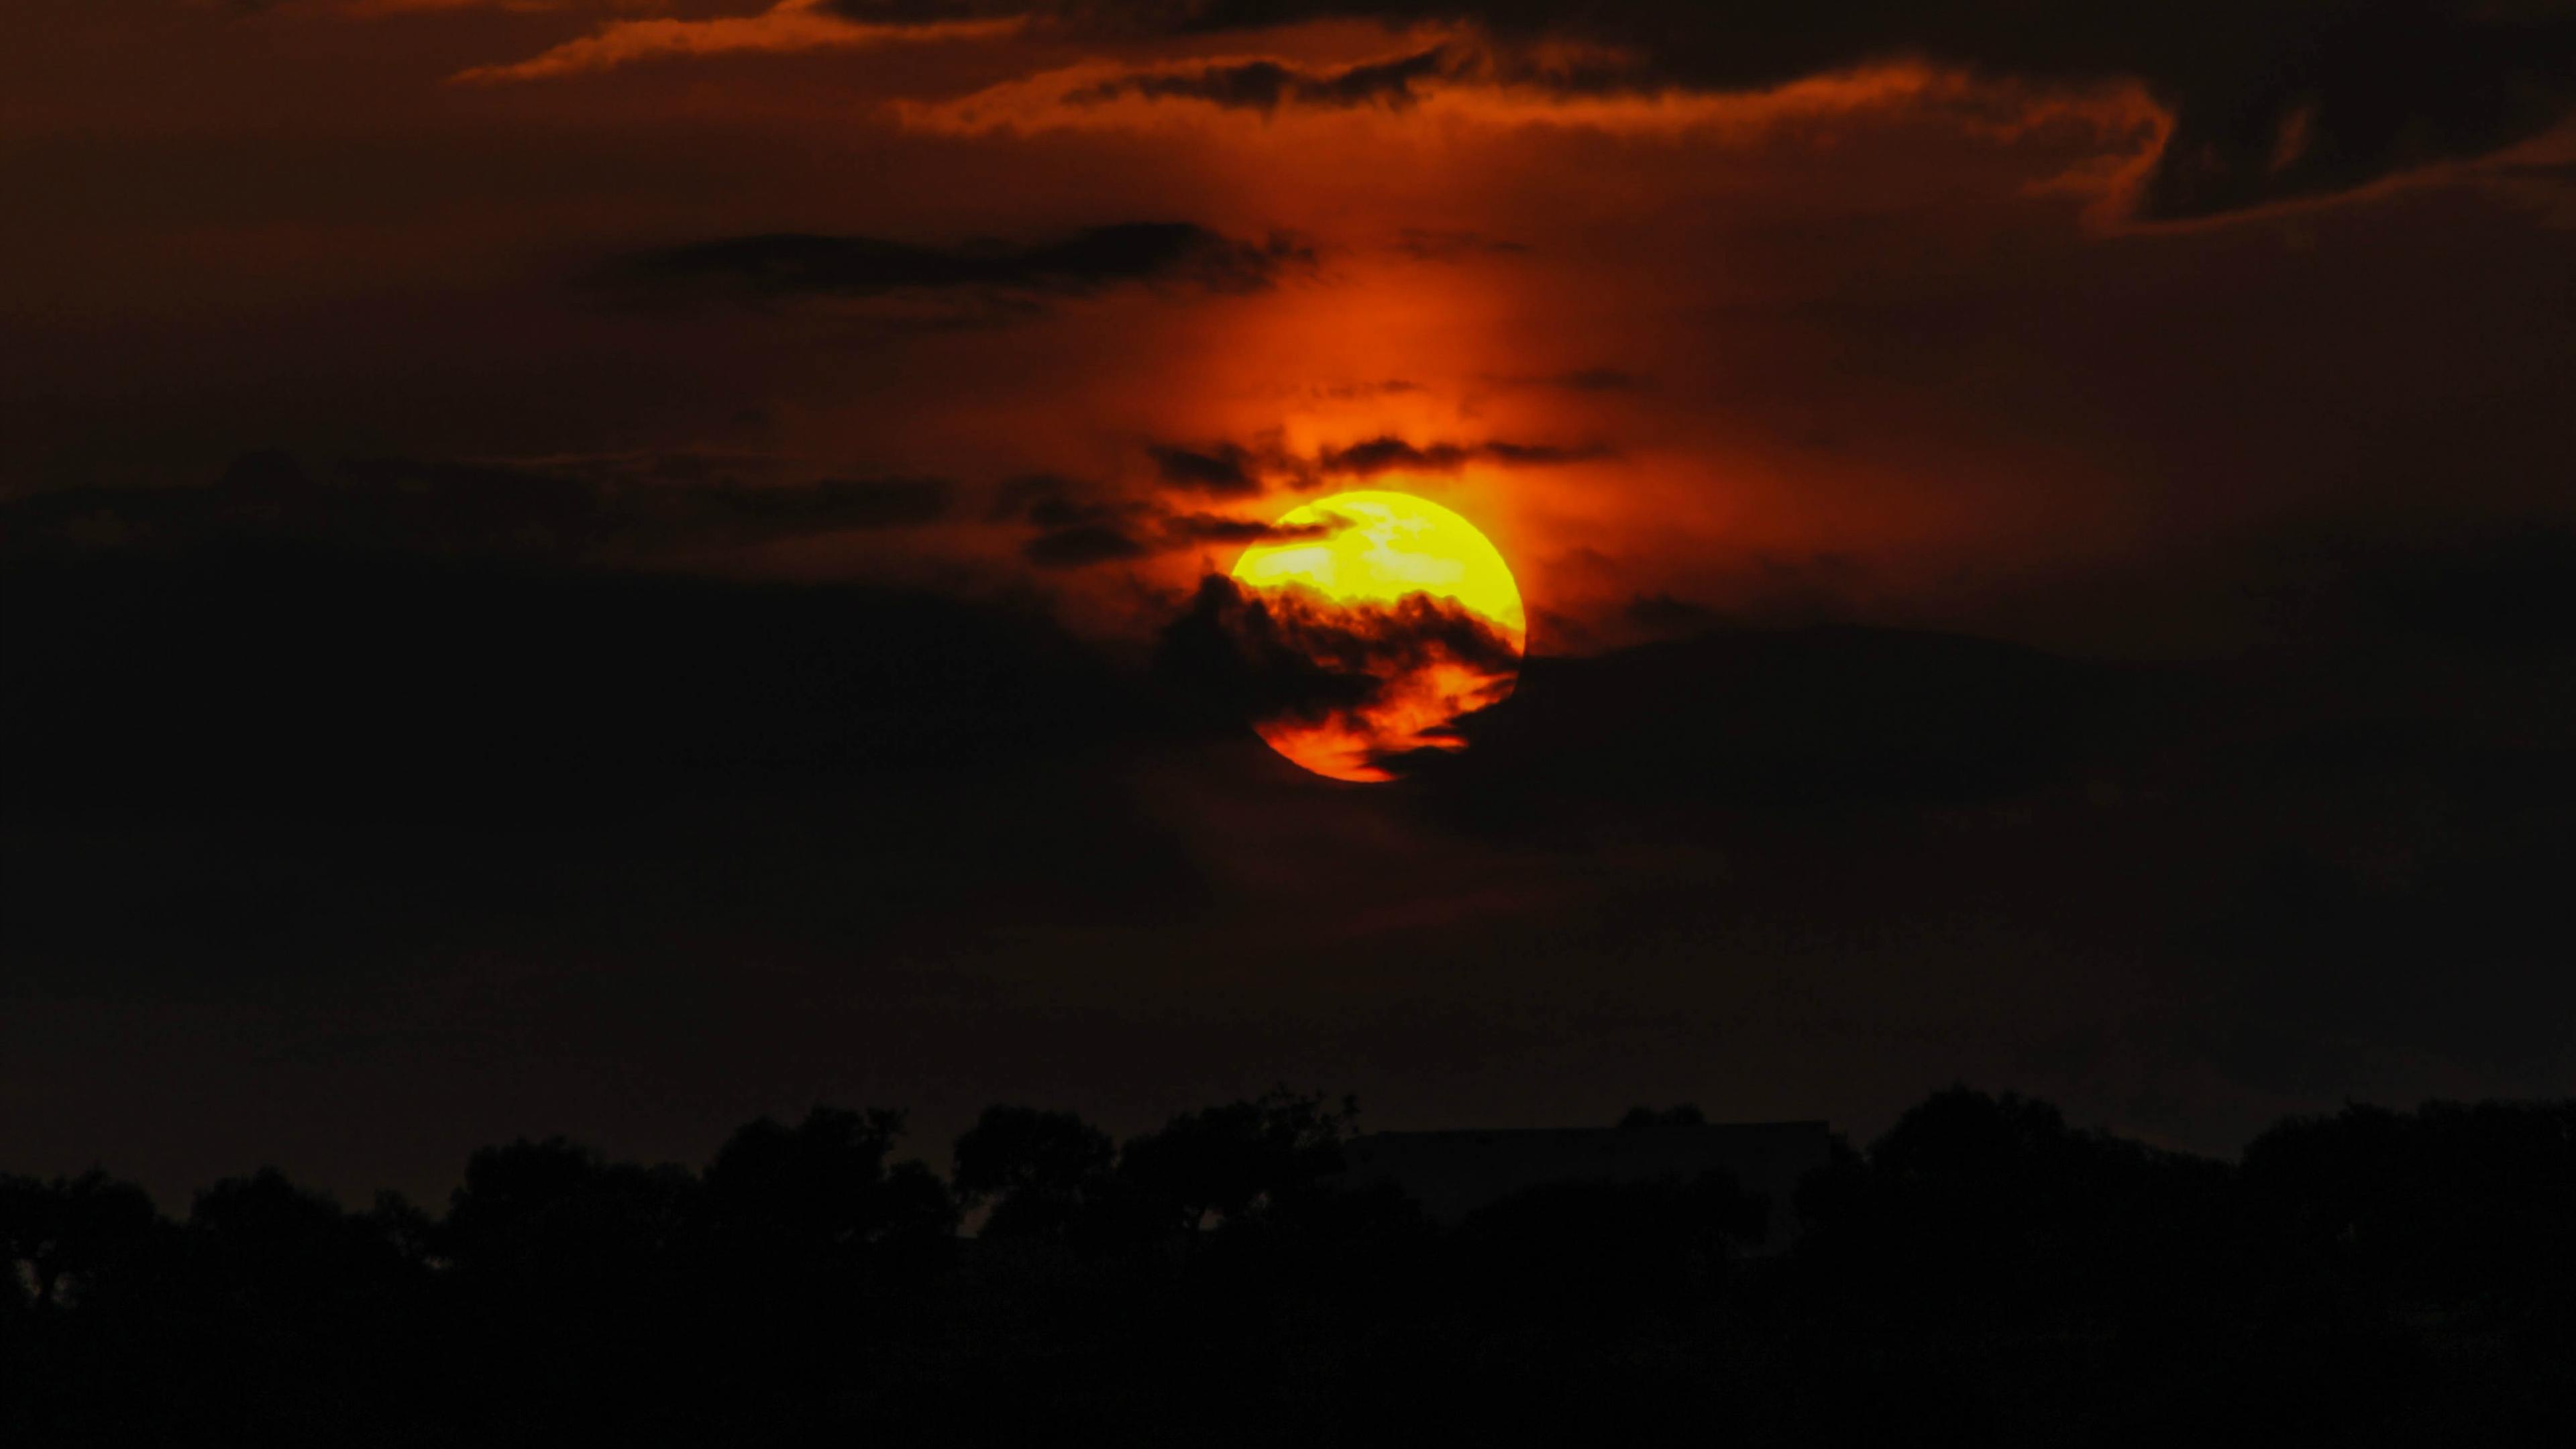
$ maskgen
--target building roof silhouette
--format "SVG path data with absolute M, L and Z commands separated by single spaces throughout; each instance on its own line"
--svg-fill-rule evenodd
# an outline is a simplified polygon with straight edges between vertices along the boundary
M 1567 1182 L 1639 1183 L 1692 1180 L 1712 1171 L 1729 1172 L 1744 1191 L 1769 1199 L 1765 1250 L 1776 1250 L 1795 1234 L 1794 1194 L 1800 1178 L 1830 1161 L 1831 1134 L 1823 1121 L 1727 1124 L 1660 1124 L 1594 1128 L 1521 1128 L 1383 1132 L 1360 1135 L 1345 1145 L 1345 1182 L 1354 1188 L 1389 1183 L 1417 1203 L 1431 1220 L 1450 1224 L 1479 1209 L 1533 1187 Z

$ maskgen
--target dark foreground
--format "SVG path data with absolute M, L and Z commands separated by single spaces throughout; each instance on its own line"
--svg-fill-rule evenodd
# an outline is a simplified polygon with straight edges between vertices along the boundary
M 1334 1186 L 1347 1113 L 1286 1094 L 1191 1114 L 1121 1147 L 1068 1115 L 996 1108 L 957 1145 L 949 1177 L 892 1158 L 898 1119 L 831 1111 L 743 1128 L 704 1169 L 612 1163 L 559 1140 L 482 1150 L 442 1217 L 390 1198 L 355 1214 L 267 1172 L 210 1188 L 175 1222 L 129 1184 L 0 1178 L 0 1444 L 1201 1444 L 1435 1443 L 2536 1444 L 2576 1442 L 2576 1102 L 2443 1105 L 2283 1122 L 2229 1165 L 2068 1129 L 2047 1104 L 1952 1090 L 1922 1103 L 1865 1154 L 1847 1153 L 1797 1193 L 1794 1244 L 1762 1243 L 1764 1207 L 1727 1181 L 1537 1189 L 1436 1227 L 1391 1192 Z

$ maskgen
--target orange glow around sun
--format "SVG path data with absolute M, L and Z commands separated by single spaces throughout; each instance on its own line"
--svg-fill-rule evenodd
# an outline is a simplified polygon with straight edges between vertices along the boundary
M 1438 504 L 1397 492 L 1353 491 L 1303 504 L 1277 520 L 1275 540 L 1248 547 L 1231 571 L 1235 583 L 1262 605 L 1281 638 L 1319 667 L 1357 685 L 1359 694 L 1324 706 L 1254 720 L 1257 731 L 1279 753 L 1316 774 L 1357 783 L 1393 779 L 1385 761 L 1412 751 L 1463 749 L 1454 720 L 1509 697 L 1526 647 L 1526 614 L 1516 583 L 1500 552 L 1467 520 Z

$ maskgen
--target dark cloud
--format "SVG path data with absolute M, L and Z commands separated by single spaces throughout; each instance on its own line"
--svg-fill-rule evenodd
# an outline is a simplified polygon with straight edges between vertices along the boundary
M 1102 496 L 1098 488 L 1050 475 L 1009 480 L 1000 491 L 991 518 L 998 522 L 1022 522 L 1036 532 L 1023 546 L 1023 556 L 1038 567 L 1062 570 L 1130 560 L 1205 544 L 1236 545 L 1328 536 L 1338 525 L 1322 524 L 1285 528 L 1270 523 L 1196 511 L 1175 510 L 1151 500 Z
M 1097 104 L 1130 95 L 1156 99 L 1196 99 L 1225 107 L 1272 112 L 1286 104 L 1338 107 L 1378 104 L 1401 110 L 1416 101 L 1415 85 L 1451 73 L 1457 60 L 1445 48 L 1435 47 L 1412 55 L 1335 70 L 1310 70 L 1272 60 L 1200 67 L 1196 70 L 1125 77 L 1075 91 L 1064 98 L 1073 105 Z
M 863 23 L 886 24 L 929 24 L 959 20 L 1024 15 L 1044 7 L 1023 0 L 827 0 L 824 9 Z
M 1677 598 L 1668 592 L 1635 595 L 1621 612 L 1627 621 L 1652 635 L 1678 635 L 1700 633 L 1715 627 L 1722 621 L 1719 614 L 1706 606 Z
M 1454 473 L 1477 461 L 1526 466 L 1544 466 L 1587 461 L 1609 455 L 1607 449 L 1598 445 L 1566 446 L 1497 440 L 1462 442 L 1444 440 L 1417 444 L 1388 434 L 1345 446 L 1322 448 L 1311 458 L 1288 452 L 1271 439 L 1252 445 L 1224 442 L 1188 447 L 1155 444 L 1147 448 L 1162 481 L 1179 489 L 1220 497 L 1257 497 L 1276 484 L 1303 490 L 1330 476 L 1364 476 L 1398 470 Z M 1411 384 L 1386 387 L 1388 392 L 1412 390 Z
M 1106 5 L 1096 0 L 825 0 L 822 8 L 863 23 L 892 24 L 931 24 L 964 20 L 1037 17 L 1061 24 L 1093 29 L 1105 26 L 1132 32 L 1140 18 L 1128 0 L 1111 0 Z
M 1048 473 L 1031 473 L 1005 478 L 996 485 L 984 516 L 987 522 L 1001 522 L 1022 517 L 1030 507 L 1043 500 L 1063 496 L 1078 486 L 1075 481 L 1063 475 Z
M 2164 5 L 2036 7 L 1999 0 L 1765 0 L 1721 7 L 1680 0 L 1613 0 L 1573 7 L 1542 0 L 1064 0 L 1023 6 L 1085 29 L 1164 34 L 1254 30 L 1319 18 L 1476 25 L 1492 44 L 1488 62 L 1504 77 L 1573 91 L 1687 89 L 1725 92 L 1758 89 L 1875 61 L 1917 58 L 2047 85 L 2136 78 L 2174 113 L 2174 131 L 2146 184 L 2141 211 L 2157 220 L 2211 216 L 2288 198 L 2342 192 L 2407 168 L 2489 153 L 2551 127 L 2576 103 L 2576 9 L 2548 0 L 2501 4 L 2466 0 L 2192 0 Z M 1596 49 L 1572 64 L 1549 41 L 1572 41 Z
M 683 1094 L 817 1090 L 884 1012 L 972 1057 L 1000 1039 L 990 1027 L 943 1028 L 986 1013 L 981 967 L 952 964 L 995 924 L 1141 929 L 1201 907 L 1206 886 L 1164 828 L 1142 819 L 1101 762 L 1163 737 L 1151 695 L 1034 611 L 897 589 L 688 578 L 268 545 L 158 558 L 119 552 L 13 563 L 0 571 L 0 911 L 8 923 L 8 1091 L 61 1090 L 91 1106 L 9 1139 L 13 1166 L 61 1149 L 124 1164 L 186 1194 L 205 1143 L 296 1162 L 360 1195 L 390 1181 L 441 1194 L 458 1118 L 584 1119 L 649 1074 Z M 140 1052 L 118 1078 L 179 1110 L 126 1119 L 103 1087 L 65 1088 L 104 1061 L 51 1002 L 86 1020 L 188 1020 L 177 1053 Z M 284 1119 L 255 1106 L 282 1077 L 311 1083 Z M 213 1026 L 246 1010 L 265 1024 L 244 1036 Z M 555 1062 L 592 1063 L 597 1099 Z
M 1410 595 L 1391 605 L 1337 602 L 1303 589 L 1247 590 L 1224 576 L 1205 576 L 1188 609 L 1165 630 L 1157 648 L 1157 671 L 1238 719 L 1319 724 L 1364 713 L 1426 671 L 1453 666 L 1481 676 L 1508 678 L 1519 669 L 1520 653 L 1490 622 L 1449 600 L 1426 594 Z
M 1095 227 L 1059 240 L 1029 244 L 982 241 L 941 248 L 874 238 L 783 233 L 717 240 L 642 254 L 611 265 L 599 278 L 613 292 L 635 300 L 711 294 L 765 301 L 801 297 L 864 297 L 907 292 L 979 292 L 1031 296 L 1083 296 L 1126 285 L 1183 285 L 1236 294 L 1272 287 L 1286 271 L 1314 264 L 1312 249 L 1282 234 L 1261 242 L 1239 241 L 1187 222 L 1139 222 Z
M 10 617 L 5 645 L 5 757 L 43 768 L 6 771 L 9 799 L 31 809 L 211 804 L 333 816 L 382 809 L 471 811 L 544 797 L 583 803 L 680 787 L 687 779 L 862 775 L 1060 748 L 1130 730 L 1137 716 L 1101 663 L 1042 616 L 889 588 L 782 586 L 507 562 L 268 545 L 219 545 L 172 557 L 119 552 L 20 562 L 7 571 Z
M 1068 493 L 1051 495 L 1030 500 L 1019 516 L 1032 525 L 1044 529 L 1065 529 L 1079 526 L 1130 522 L 1150 511 L 1147 505 L 1131 500 L 1103 502 Z
M 995 522 L 1023 521 L 1043 528 L 1059 528 L 1079 524 L 1130 521 L 1148 510 L 1141 501 L 1110 495 L 1101 484 L 1060 474 L 1043 473 L 1017 476 L 1003 481 L 997 488 L 988 519 Z
M 2075 659 L 1960 635 L 1853 627 L 1729 628 L 1585 659 L 1531 658 L 1511 701 L 1460 722 L 1471 749 L 1411 761 L 1415 799 L 1471 832 L 1539 841 L 1699 837 L 1733 861 L 1743 909 L 1787 912 L 1798 940 L 1817 940 L 1854 910 L 1936 936 L 2006 919 L 2032 961 L 2081 974 L 2085 959 L 2146 959 L 2170 1002 L 2125 1018 L 2121 1031 L 2150 1074 L 2187 1061 L 2251 1092 L 2320 1098 L 2421 1080 L 2425 1064 L 2537 1080 L 2576 1053 L 2564 959 L 2571 931 L 2554 885 L 2576 855 L 2576 718 L 2565 693 L 2529 689 L 2576 652 L 2549 539 L 2517 534 L 2398 559 L 2372 556 L 2321 590 L 2339 607 L 2305 643 L 2259 662 L 2137 665 Z M 1664 599 L 1638 601 L 1659 622 L 1692 622 Z
M 1142 507 L 1132 501 L 1103 498 L 1098 484 L 1061 474 L 1037 473 L 1006 478 L 997 485 L 985 521 L 997 523 L 1024 522 L 1045 528 L 1060 528 L 1082 523 L 1114 522 L 1133 518 Z
M 1262 481 L 1255 471 L 1260 465 L 1259 456 L 1238 444 L 1221 443 L 1200 450 L 1161 445 L 1148 448 L 1163 479 L 1176 486 L 1217 495 L 1250 496 L 1262 492 Z
M 1478 746 L 1442 768 L 1443 775 L 1489 796 L 1517 795 L 1523 822 L 1541 821 L 1555 808 L 1665 815 L 1686 831 L 1732 810 L 1790 805 L 1803 809 L 1973 799 L 2024 791 L 2064 775 L 2103 728 L 2115 685 L 2082 665 L 2024 648 L 1964 636 L 1839 626 L 1787 629 L 1723 629 L 1703 611 L 1667 598 L 1640 598 L 1636 607 L 1662 625 L 1697 629 L 1688 637 L 1589 658 L 1533 657 L 1513 700 L 1461 725 Z
M 1122 527 L 1106 523 L 1084 523 L 1053 529 L 1031 538 L 1023 547 L 1023 555 L 1031 564 L 1048 569 L 1068 569 L 1141 558 L 1154 551 Z
M 1340 402 L 1379 397 L 1422 393 L 1426 390 L 1422 384 L 1404 379 L 1386 379 L 1381 381 L 1340 384 L 1318 385 L 1310 389 L 1311 396 Z
M 1605 457 L 1603 448 L 1524 444 L 1497 440 L 1473 443 L 1439 442 L 1416 444 L 1388 435 L 1339 448 L 1327 447 L 1318 454 L 1317 468 L 1326 475 L 1370 475 L 1392 471 L 1457 472 L 1475 460 L 1521 465 L 1553 465 Z
M 953 501 L 954 487 L 948 480 L 933 478 L 889 478 L 881 479 L 825 479 L 797 487 L 752 488 L 733 486 L 698 501 L 727 515 L 767 527 L 806 532 L 909 527 L 935 522 L 946 515 Z
M 728 460 L 719 455 L 645 455 L 514 463 L 449 460 L 361 459 L 316 476 L 288 453 L 264 450 L 235 460 L 211 486 L 146 489 L 75 489 L 44 493 L 0 506 L 1 551 L 32 553 L 117 547 L 183 551 L 216 544 L 281 543 L 401 553 L 565 560 L 604 555 L 633 558 L 847 531 L 899 530 L 935 522 L 949 514 L 956 490 L 946 479 L 919 477 L 751 482 L 738 473 L 774 471 L 771 459 Z
M 1596 1072 L 1606 1097 L 1738 1059 L 1745 1080 L 1862 1120 L 1886 1080 L 2005 1074 L 2195 1141 L 2224 1146 L 2246 1106 L 2564 1082 L 2572 1055 L 2564 878 L 2576 816 L 2566 634 L 2512 632 L 2517 616 L 2555 608 L 2548 543 L 2506 534 L 2487 544 L 2345 554 L 2316 653 L 2200 666 L 2087 662 L 1959 635 L 1850 628 L 1732 629 L 1587 659 L 1530 659 L 1513 700 L 1461 725 L 1473 749 L 1413 759 L 1403 786 L 1343 792 L 1261 775 L 1243 717 L 1364 706 L 1384 667 L 1454 654 L 1498 666 L 1491 637 L 1434 615 L 1369 630 L 1207 582 L 1161 640 L 1161 676 L 1207 706 L 1196 730 L 1166 716 L 1164 693 L 1028 612 L 894 590 L 653 578 L 519 562 L 218 545 L 181 560 L 110 549 L 16 562 L 0 582 L 0 875 L 24 1040 L 68 1043 L 4 1068 L 21 1090 L 79 1084 L 61 1126 L 19 1150 L 88 1154 L 113 1125 L 116 1160 L 186 1185 L 206 1135 L 366 1188 L 372 1175 L 441 1188 L 456 1113 L 686 1140 L 697 1104 L 883 1077 L 931 1113 L 970 1111 L 1033 1058 L 1067 1098 L 1156 1101 L 1174 1075 L 1262 1073 L 1316 1053 L 1391 1064 L 1367 1085 L 1432 1117 L 1542 1112 Z M 1257 1025 L 1138 1002 L 1203 991 L 1209 950 L 1240 950 L 1264 984 Z M 297 475 L 273 457 L 245 462 L 234 487 L 292 496 Z M 2484 601 L 2425 583 L 2491 571 L 2523 580 Z M 1201 796 L 1218 823 L 1176 845 L 1172 799 Z M 1016 505 L 1116 508 L 1051 479 Z M 1536 1053 L 1559 1077 L 1521 1097 L 1501 1067 Z M 286 1054 L 333 1049 L 354 1061 L 325 1075 L 280 1066 Z M 2487 637 L 2503 638 L 2409 663 L 2405 641 Z M 1160 771 L 1171 794 L 1142 809 L 1134 779 Z M 1165 524 L 1122 513 L 1149 544 Z
M 1341 447 L 1325 447 L 1318 456 L 1319 468 L 1327 474 L 1374 474 L 1401 468 L 1425 471 L 1456 472 L 1479 453 L 1473 446 L 1442 442 L 1420 446 L 1388 435 Z
M 1337 531 L 1337 525 L 1329 523 L 1290 526 L 1204 514 L 1171 514 L 1162 521 L 1166 537 L 1184 543 L 1250 544 L 1264 542 L 1304 541 L 1327 537 Z

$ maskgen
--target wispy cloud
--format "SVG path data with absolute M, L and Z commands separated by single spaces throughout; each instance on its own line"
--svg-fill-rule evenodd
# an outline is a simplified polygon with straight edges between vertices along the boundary
M 1447 75 L 1462 62 L 1444 46 L 1397 57 L 1330 70 L 1314 70 L 1271 59 L 1136 73 L 1108 79 L 1064 97 L 1070 105 L 1101 104 L 1124 96 L 1201 101 L 1224 108 L 1253 110 L 1268 114 L 1290 104 L 1344 108 L 1373 104 L 1401 110 L 1418 101 L 1417 87 Z
M 656 17 L 613 20 L 589 36 L 569 41 L 521 62 L 470 68 L 450 78 L 459 85 L 505 84 L 607 70 L 648 59 L 765 52 L 775 53 L 991 38 L 1017 31 L 1026 17 L 979 18 L 901 23 L 862 22 L 844 17 L 826 0 L 783 0 L 755 15 L 694 19 Z
M 1293 237 L 1278 234 L 1259 242 L 1239 240 L 1191 223 L 1154 221 L 1105 225 L 1050 239 L 1020 243 L 985 241 L 939 247 L 878 238 L 781 233 L 720 239 L 618 259 L 600 272 L 599 281 L 637 303 L 706 296 L 770 302 L 819 297 L 863 298 L 895 293 L 999 294 L 1026 298 L 1083 296 L 1127 285 L 1184 286 L 1233 295 L 1267 289 L 1290 271 L 1314 266 L 1314 251 Z

